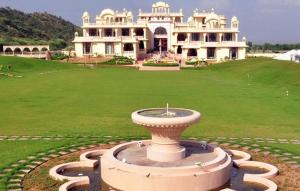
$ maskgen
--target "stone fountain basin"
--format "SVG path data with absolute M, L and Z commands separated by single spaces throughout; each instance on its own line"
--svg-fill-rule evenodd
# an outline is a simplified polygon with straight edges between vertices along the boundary
M 142 115 L 143 112 L 152 111 L 166 111 L 166 109 L 162 108 L 153 108 L 149 109 L 146 109 L 137 111 L 132 113 L 132 119 L 134 123 L 147 127 L 158 127 L 156 128 L 163 127 L 180 127 L 184 126 L 185 127 L 189 126 L 198 122 L 201 116 L 202 115 L 198 112 L 193 110 L 184 109 L 180 108 L 173 108 L 169 109 L 170 112 L 175 111 L 181 112 L 186 112 L 186 115 L 177 116 L 171 117 L 166 117 L 162 116 L 160 117 L 152 116 L 148 116 Z
M 212 158 L 207 159 L 206 161 L 202 161 L 201 165 L 196 164 L 199 159 L 195 161 L 187 161 L 187 163 L 181 162 L 185 160 L 184 158 L 180 161 L 167 163 L 147 160 L 149 161 L 144 162 L 135 161 L 135 164 L 129 164 L 120 160 L 123 158 L 117 158 L 120 153 L 125 150 L 136 147 L 139 142 L 131 142 L 129 143 L 121 144 L 107 151 L 101 158 L 101 173 L 102 179 L 106 184 L 110 185 L 119 190 L 127 190 L 136 191 L 143 187 L 147 191 L 160 189 L 161 190 L 170 190 L 170 184 L 173 191 L 190 190 L 194 190 L 194 188 L 198 188 L 200 190 L 209 190 L 221 187 L 229 181 L 230 175 L 230 171 L 232 164 L 231 158 L 220 148 L 212 145 L 208 145 L 208 150 L 211 150 Z M 202 143 L 194 141 L 181 141 L 181 146 L 201 147 Z M 151 141 L 142 141 L 146 146 L 150 145 Z

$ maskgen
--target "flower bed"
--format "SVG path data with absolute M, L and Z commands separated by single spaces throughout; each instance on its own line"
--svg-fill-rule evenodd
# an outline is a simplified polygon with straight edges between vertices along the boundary
M 107 65 L 132 65 L 134 60 L 134 59 L 122 56 L 114 56 L 114 58 L 108 61 L 104 62 L 100 63 L 102 64 Z

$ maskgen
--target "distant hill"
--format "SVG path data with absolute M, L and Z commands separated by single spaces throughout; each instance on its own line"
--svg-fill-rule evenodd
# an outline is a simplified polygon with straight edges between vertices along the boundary
M 0 8 L 0 45 L 6 45 L 23 44 L 21 45 L 30 44 L 50 44 L 50 48 L 54 50 L 59 49 L 65 48 L 66 46 L 70 45 L 76 31 L 80 32 L 80 28 L 77 26 L 59 17 L 46 13 L 26 13 L 7 7 L 3 8 Z

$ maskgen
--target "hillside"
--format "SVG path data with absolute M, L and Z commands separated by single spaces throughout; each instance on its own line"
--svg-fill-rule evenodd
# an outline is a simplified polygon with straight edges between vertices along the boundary
M 79 31 L 79 27 L 59 17 L 46 13 L 26 13 L 7 7 L 5 8 L 0 8 L 0 45 L 27 44 L 50 44 L 51 49 L 60 49 L 65 47 L 70 44 L 74 36 L 75 31 Z

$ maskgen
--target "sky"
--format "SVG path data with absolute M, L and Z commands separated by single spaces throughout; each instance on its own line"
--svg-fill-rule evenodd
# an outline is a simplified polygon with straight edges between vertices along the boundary
M 216 13 L 224 15 L 230 20 L 232 16 L 237 16 L 240 21 L 240 39 L 244 36 L 250 41 L 257 43 L 263 43 L 267 42 L 274 43 L 300 43 L 300 0 L 164 0 L 171 5 L 171 11 L 177 11 L 182 8 L 186 19 L 192 15 L 194 9 L 210 11 L 213 7 Z M 110 8 L 116 10 L 121 10 L 124 8 L 133 12 L 136 18 L 139 9 L 146 11 L 151 11 L 151 5 L 157 1 L 149 0 L 0 0 L 0 7 L 6 7 L 6 6 L 26 12 L 47 12 L 61 17 L 79 26 L 82 24 L 81 18 L 83 11 L 88 11 L 93 18 L 105 8 Z

